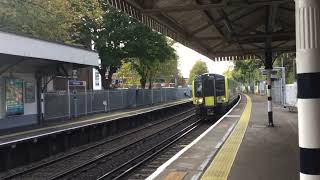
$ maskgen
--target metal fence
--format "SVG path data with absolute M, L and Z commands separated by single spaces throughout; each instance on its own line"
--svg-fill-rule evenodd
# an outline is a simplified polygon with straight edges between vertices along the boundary
M 274 103 L 283 105 L 284 103 L 284 96 L 285 92 L 284 91 L 284 87 L 281 79 L 277 79 L 279 80 L 274 80 L 272 83 L 272 87 L 271 91 L 272 95 L 272 100 Z
M 287 84 L 286 87 L 285 104 L 287 106 L 292 106 L 297 107 L 297 83 L 293 83 L 295 84 Z
M 51 93 L 43 93 L 43 112 L 45 120 L 76 117 L 94 113 L 105 112 L 135 107 L 144 106 L 161 103 L 188 98 L 189 98 L 186 94 L 189 88 L 162 88 L 160 89 L 126 89 L 91 91 L 86 92 L 69 93 L 61 93 L 57 92 Z

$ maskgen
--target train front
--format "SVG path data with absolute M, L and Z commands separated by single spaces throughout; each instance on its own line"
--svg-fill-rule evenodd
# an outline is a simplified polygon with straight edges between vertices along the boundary
M 206 117 L 212 116 L 218 113 L 217 105 L 220 98 L 217 97 L 217 88 L 220 84 L 217 83 L 216 78 L 214 74 L 204 74 L 195 78 L 193 82 L 192 97 L 193 95 L 193 104 L 195 105 L 196 109 L 196 114 L 203 118 L 208 118 Z M 223 79 L 224 79 L 222 75 L 221 77 Z

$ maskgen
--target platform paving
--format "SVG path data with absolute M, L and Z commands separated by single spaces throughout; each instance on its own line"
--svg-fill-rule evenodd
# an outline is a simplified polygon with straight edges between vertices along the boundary
M 251 116 L 247 130 L 230 172 L 228 179 L 231 180 L 294 180 L 299 179 L 299 157 L 298 134 L 298 120 L 297 113 L 291 112 L 278 105 L 274 105 L 273 111 L 274 117 L 275 128 L 270 128 L 266 127 L 268 117 L 267 116 L 267 111 L 266 97 L 253 95 L 255 96 L 251 96 L 253 110 L 252 108 Z

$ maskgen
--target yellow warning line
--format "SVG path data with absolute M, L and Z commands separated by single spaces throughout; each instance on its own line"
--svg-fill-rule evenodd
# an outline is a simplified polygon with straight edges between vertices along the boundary
M 212 162 L 202 177 L 203 180 L 227 180 L 230 171 L 241 143 L 243 139 L 250 117 L 252 105 L 251 98 L 247 95 L 245 95 L 247 100 L 247 103 L 244 111 L 240 118 L 240 119 L 235 128 Z

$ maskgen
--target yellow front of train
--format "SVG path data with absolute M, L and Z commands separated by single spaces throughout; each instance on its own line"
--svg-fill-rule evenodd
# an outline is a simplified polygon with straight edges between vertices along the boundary
M 228 91 L 225 90 L 228 89 L 228 85 L 227 81 L 224 76 L 216 74 L 202 74 L 204 75 L 197 76 L 193 81 L 192 88 L 192 92 L 193 104 L 195 105 L 196 109 L 196 113 L 202 117 L 206 117 L 215 115 L 216 114 L 222 113 L 223 110 L 228 100 Z

